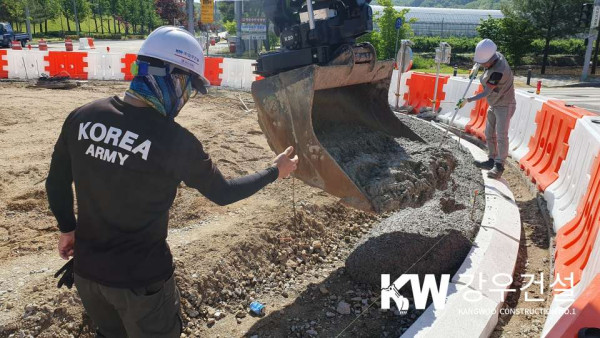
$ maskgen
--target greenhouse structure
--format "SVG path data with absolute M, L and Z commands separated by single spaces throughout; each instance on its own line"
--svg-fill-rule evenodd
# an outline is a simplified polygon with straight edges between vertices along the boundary
M 502 18 L 504 14 L 499 10 L 462 9 L 446 8 L 410 7 L 394 6 L 395 10 L 410 9 L 406 16 L 407 20 L 415 19 L 416 21 L 410 24 L 415 36 L 439 36 L 444 37 L 455 36 L 476 37 L 477 33 L 476 29 L 479 25 L 482 19 L 484 20 L 490 17 L 495 18 Z M 373 13 L 375 17 L 384 10 L 382 6 L 372 5 Z

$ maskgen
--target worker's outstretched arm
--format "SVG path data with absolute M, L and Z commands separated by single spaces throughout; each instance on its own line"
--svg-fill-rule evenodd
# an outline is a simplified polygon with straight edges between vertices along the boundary
M 486 86 L 483 91 L 471 97 L 467 98 L 467 102 L 470 102 L 477 101 L 486 97 L 492 92 L 492 88 L 491 88 L 488 86 Z
M 471 102 L 476 101 L 482 99 L 486 97 L 493 91 L 496 89 L 499 83 L 503 76 L 501 72 L 495 72 L 490 75 L 490 76 L 485 85 L 484 90 L 480 93 L 471 97 L 467 98 L 467 102 Z
M 205 196 L 212 201 L 221 206 L 233 203 L 251 196 L 270 183 L 274 181 L 279 177 L 283 178 L 289 176 L 290 173 L 296 169 L 297 161 L 297 156 L 293 158 L 290 157 L 294 149 L 290 147 L 276 158 L 273 166 L 253 174 L 233 179 L 226 179 L 214 164 L 208 155 L 204 151 L 199 141 L 196 140 L 197 143 L 192 147 L 194 153 L 184 157 L 188 161 L 180 168 L 185 168 L 181 173 L 181 180 L 188 186 L 197 189 Z
M 71 162 L 66 140 L 66 129 L 64 125 L 53 152 L 48 176 L 46 180 L 46 188 L 47 196 L 50 208 L 57 220 L 59 229 L 63 233 L 72 232 L 76 227 L 76 220 L 73 208 L 73 196 L 72 185 L 73 179 L 72 175 Z

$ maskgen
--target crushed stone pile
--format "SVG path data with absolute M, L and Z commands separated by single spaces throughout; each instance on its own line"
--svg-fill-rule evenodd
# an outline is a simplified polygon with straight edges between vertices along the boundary
M 411 206 L 419 206 L 434 196 L 434 191 L 445 186 L 456 164 L 456 160 L 450 151 L 431 145 L 412 141 L 402 138 L 394 138 L 384 133 L 359 125 L 326 123 L 314 128 L 319 140 L 344 171 L 371 201 L 377 212 L 388 212 Z
M 454 170 L 448 170 L 442 175 L 435 175 L 437 189 L 427 190 L 428 194 L 422 205 L 412 205 L 391 213 L 376 225 L 362 238 L 346 261 L 346 268 L 354 281 L 370 285 L 376 288 L 381 287 L 381 274 L 390 274 L 392 281 L 405 273 L 424 275 L 425 274 L 454 274 L 463 262 L 471 247 L 480 225 L 485 206 L 483 177 L 480 170 L 474 166 L 471 154 L 449 137 L 444 143 L 443 150 L 438 152 L 430 148 L 440 144 L 443 133 L 429 123 L 402 115 L 397 115 L 401 120 L 426 141 L 429 145 L 415 145 L 408 141 L 403 141 L 407 153 L 431 166 L 446 164 Z M 447 180 L 446 184 L 440 184 Z

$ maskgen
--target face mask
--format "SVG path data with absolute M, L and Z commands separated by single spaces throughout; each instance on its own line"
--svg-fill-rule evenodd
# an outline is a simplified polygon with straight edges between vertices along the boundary
M 179 73 L 168 73 L 164 76 L 152 75 L 137 76 L 133 79 L 127 92 L 128 94 L 152 107 L 165 116 L 174 119 L 195 91 L 192 87 L 192 80 L 190 75 Z

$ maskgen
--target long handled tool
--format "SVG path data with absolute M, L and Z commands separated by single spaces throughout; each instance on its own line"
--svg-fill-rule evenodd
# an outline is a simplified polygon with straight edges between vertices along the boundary
M 477 76 L 477 75 L 480 65 L 479 63 L 475 63 L 471 71 L 470 76 L 469 75 L 470 80 L 460 100 L 464 100 L 464 99 L 468 92 L 473 81 Z M 451 119 L 446 127 L 446 130 L 440 142 L 439 147 L 441 147 L 447 136 L 450 128 L 458 112 L 461 107 L 457 105 L 451 118 Z

